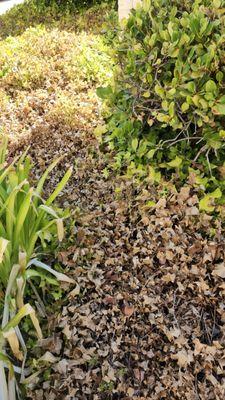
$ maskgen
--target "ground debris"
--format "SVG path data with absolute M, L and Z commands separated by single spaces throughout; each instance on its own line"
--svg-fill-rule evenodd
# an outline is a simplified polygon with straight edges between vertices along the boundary
M 196 195 L 194 188 L 161 197 L 159 191 L 143 184 L 138 187 L 131 182 L 110 174 L 108 178 L 104 178 L 104 158 L 96 143 L 94 161 L 83 139 L 76 158 L 79 166 L 76 177 L 76 182 L 66 193 L 67 201 L 74 206 L 79 206 L 81 212 L 76 222 L 74 244 L 58 257 L 65 265 L 70 265 L 76 284 L 68 297 L 68 304 L 63 309 L 59 324 L 62 328 L 61 336 L 65 344 L 61 356 L 66 365 L 66 374 L 55 367 L 51 376 L 49 389 L 45 391 L 43 399 L 56 392 L 64 399 L 197 399 L 223 399 L 225 391 L 224 356 L 225 311 L 224 302 L 224 230 L 220 221 L 203 214 L 190 215 L 187 211 Z M 149 208 L 145 204 L 151 200 L 157 205 Z M 35 400 L 35 390 L 31 396 Z M 90 140 L 94 147 L 95 142 Z

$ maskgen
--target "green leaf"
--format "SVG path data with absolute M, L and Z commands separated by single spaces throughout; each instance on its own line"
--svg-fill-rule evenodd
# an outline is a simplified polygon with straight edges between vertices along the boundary
M 181 165 L 183 161 L 180 157 L 176 156 L 175 159 L 170 162 L 167 163 L 167 165 L 173 168 L 179 168 Z
M 157 85 L 159 84 L 155 85 L 155 90 L 156 94 L 160 97 L 163 98 L 165 97 L 165 93 L 163 88 L 159 85 Z
M 190 27 L 192 32 L 196 35 L 198 35 L 200 28 L 200 19 L 195 17 L 194 17 L 190 19 Z
M 220 97 L 218 101 L 220 104 L 225 104 L 225 94 L 224 96 Z
M 138 139 L 136 138 L 134 138 L 131 143 L 132 150 L 135 151 L 137 150 L 138 144 Z
M 212 80 L 210 80 L 206 82 L 205 87 L 206 91 L 209 92 L 215 92 L 217 91 L 217 87 L 216 83 Z
M 219 104 L 219 103 L 215 105 L 212 110 L 214 114 L 219 115 L 225 115 L 225 104 Z
M 150 150 L 149 150 L 147 154 L 146 153 L 146 157 L 149 159 L 152 159 L 156 151 L 156 149 L 152 149 Z
M 196 88 L 195 85 L 194 81 L 191 81 L 187 83 L 185 87 L 188 88 L 186 89 L 192 93 L 194 93 Z
M 186 102 L 184 102 L 181 107 L 182 112 L 186 112 L 189 108 L 189 104 Z
M 112 94 L 113 92 L 112 93 L 112 89 L 109 85 L 108 87 L 100 87 L 96 89 L 97 96 L 102 99 L 104 100 L 109 98 Z
M 218 82 L 221 82 L 223 79 L 223 73 L 224 72 L 220 71 L 216 74 L 216 78 Z

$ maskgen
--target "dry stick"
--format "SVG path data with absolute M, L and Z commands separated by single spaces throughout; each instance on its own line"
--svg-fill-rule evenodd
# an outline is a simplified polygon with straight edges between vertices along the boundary
M 181 138 L 175 141 L 168 146 L 168 148 L 174 145 L 179 142 L 187 140 L 187 141 L 191 140 L 195 140 L 198 139 L 203 140 L 203 138 L 199 137 L 187 137 L 189 138 L 184 137 L 186 138 Z
M 210 163 L 209 158 L 209 153 L 211 149 L 209 148 L 206 153 L 206 157 L 209 169 L 210 173 L 211 178 L 212 176 L 212 172 Z
M 206 149 L 207 151 L 207 145 L 205 144 L 199 151 L 193 161 L 193 162 L 197 161 L 197 160 L 201 153 L 202 154 Z

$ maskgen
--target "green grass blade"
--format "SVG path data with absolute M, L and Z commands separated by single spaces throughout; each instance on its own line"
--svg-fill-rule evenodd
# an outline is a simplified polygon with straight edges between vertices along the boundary
M 7 199 L 7 193 L 3 186 L 1 184 L 0 189 L 0 196 L 3 202 Z
M 56 188 L 47 200 L 45 204 L 47 205 L 45 206 L 50 206 L 59 194 L 64 188 L 66 185 L 72 174 L 73 169 L 74 168 L 70 167 L 62 179 L 59 183 Z
M 19 157 L 15 158 L 13 162 L 8 166 L 0 176 L 0 184 L 2 183 L 8 174 L 11 169 L 18 159 L 18 158 Z
M 18 275 L 20 269 L 20 265 L 19 264 L 15 264 L 12 268 L 8 281 L 7 288 L 6 286 L 5 298 L 3 314 L 2 321 L 2 330 L 6 324 L 7 326 L 7 324 L 9 320 L 9 302 L 8 302 L 13 286 L 15 285 L 16 279 Z
M 45 203 L 45 206 L 49 207 L 63 189 L 66 185 L 72 174 L 73 168 L 71 167 L 65 174 L 61 181 L 60 181 L 58 185 L 54 191 L 50 196 Z M 45 214 L 45 210 L 41 210 L 32 231 L 32 237 L 36 234 L 39 229 L 40 225 Z M 30 251 L 29 254 L 31 254 Z
M 20 235 L 23 228 L 23 225 L 29 209 L 33 193 L 33 189 L 31 188 L 25 197 L 20 207 L 16 220 L 14 234 L 14 241 L 13 246 L 16 250 L 18 248 L 19 240 L 19 235 Z
M 1 220 L 0 221 L 0 236 L 5 237 L 6 237 L 6 231 L 3 224 Z
M 15 222 L 15 212 L 14 212 L 16 196 L 17 196 L 18 190 L 14 190 L 10 195 L 8 199 L 8 203 L 6 207 L 6 211 L 5 215 L 6 221 L 6 227 L 7 237 L 11 242 L 13 238 L 13 229 Z
M 18 161 L 17 166 L 18 167 L 23 164 L 28 152 L 30 148 L 30 146 L 28 146 L 26 150 L 25 150 L 21 156 Z
M 8 143 L 8 136 L 4 135 L 2 138 L 2 142 L 0 146 L 0 165 L 4 164 L 6 159 L 6 155 Z
M 18 326 L 22 319 L 27 316 L 34 312 L 33 308 L 28 303 L 24 305 L 10 321 L 3 327 L 2 331 L 3 333 L 7 332 L 11 329 L 13 329 L 17 326 Z
M 59 157 L 59 158 L 52 162 L 51 164 L 46 170 L 40 179 L 35 192 L 36 192 L 37 196 L 34 200 L 34 203 L 36 207 L 38 203 L 38 197 L 41 196 L 44 184 L 48 176 L 55 167 L 59 162 L 62 158 L 63 157 Z

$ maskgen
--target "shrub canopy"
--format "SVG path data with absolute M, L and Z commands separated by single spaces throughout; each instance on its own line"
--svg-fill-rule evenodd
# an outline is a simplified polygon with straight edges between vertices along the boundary
M 64 8 L 75 8 L 91 6 L 96 4 L 105 3 L 111 3 L 114 1 L 112 0 L 41 0 L 44 6 L 50 6 L 55 5 L 63 9 Z M 38 0 L 37 3 L 40 3 L 40 0 Z
M 198 176 L 204 170 L 210 177 L 209 181 L 214 183 L 224 177 L 225 101 L 225 54 L 224 50 L 225 38 L 225 0 L 196 0 L 192 2 L 184 0 L 143 0 L 143 7 L 133 10 L 124 28 L 120 33 L 118 45 L 115 54 L 117 66 L 113 86 L 98 90 L 99 96 L 105 99 L 108 106 L 108 132 L 107 139 L 113 147 L 119 150 L 117 161 L 119 166 L 122 159 L 130 163 L 134 162 L 149 165 L 155 165 L 166 170 L 177 168 L 184 177 L 195 169 Z

